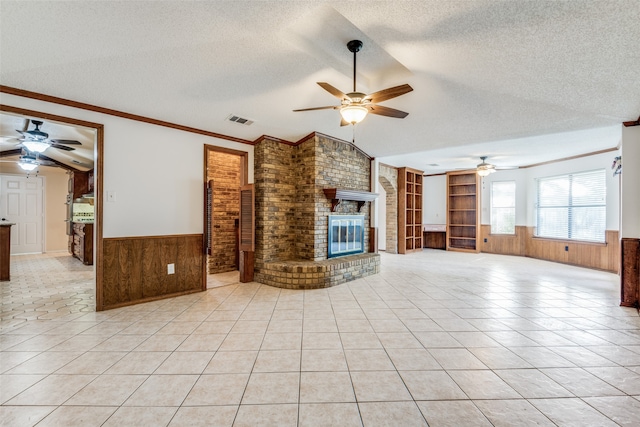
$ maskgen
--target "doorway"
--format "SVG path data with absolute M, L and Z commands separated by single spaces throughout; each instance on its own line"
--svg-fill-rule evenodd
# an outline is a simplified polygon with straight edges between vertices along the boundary
M 6 105 L 0 105 L 0 116 L 13 120 L 17 118 L 28 126 L 33 126 L 28 122 L 33 119 L 45 122 L 43 129 L 47 130 L 51 138 L 60 138 L 83 142 L 72 146 L 73 150 L 49 149 L 38 157 L 49 164 L 38 168 L 56 172 L 51 174 L 41 171 L 41 177 L 31 172 L 28 179 L 19 169 L 11 174 L 29 183 L 38 178 L 43 187 L 54 188 L 58 191 L 50 194 L 49 188 L 44 189 L 41 205 L 46 207 L 46 213 L 41 215 L 42 231 L 39 249 L 28 252 L 39 254 L 20 257 L 20 263 L 16 263 L 16 279 L 24 280 L 24 276 L 30 275 L 37 282 L 49 278 L 46 272 L 51 270 L 52 266 L 61 267 L 57 279 L 57 288 L 52 287 L 45 292 L 57 292 L 60 298 L 73 294 L 63 287 L 68 282 L 70 289 L 80 281 L 87 283 L 86 288 L 81 291 L 88 293 L 86 300 L 93 302 L 92 307 L 81 308 L 81 312 L 100 310 L 102 305 L 102 261 L 101 257 L 102 239 L 102 206 L 101 202 L 102 176 L 103 125 L 48 113 L 24 109 Z M 94 266 L 85 265 L 69 253 L 69 237 L 66 233 L 67 204 L 68 176 L 65 172 L 84 171 L 93 168 L 95 203 L 95 214 L 93 240 Z M 24 149 L 17 140 L 15 147 L 8 145 L 0 150 L 0 156 L 7 161 L 21 155 Z M 49 221 L 49 216 L 55 208 L 60 208 L 62 217 L 55 221 Z M 32 196 L 27 195 L 25 202 L 30 208 L 37 203 Z M 55 223 L 55 230 L 48 226 L 50 222 Z M 26 227 L 28 240 L 33 240 Z M 2 128 L 15 129 L 15 125 Z M 82 274 L 83 279 L 79 280 L 77 274 Z M 14 281 L 12 265 L 12 275 L 10 283 Z M 5 140 L 13 143 L 12 137 Z M 79 293 L 77 285 L 74 292 Z M 90 157 L 90 163 L 84 160 Z M 11 202 L 6 204 L 11 209 Z M 52 293 L 47 298 L 54 298 Z M 48 313 L 44 316 L 54 316 Z M 35 228 L 31 227 L 31 234 Z
M 206 264 L 207 268 L 207 288 L 215 287 L 239 282 L 239 239 L 240 187 L 247 183 L 248 153 L 209 145 L 205 145 L 205 174 L 204 178 L 211 194 L 205 214 L 205 227 L 208 243 Z

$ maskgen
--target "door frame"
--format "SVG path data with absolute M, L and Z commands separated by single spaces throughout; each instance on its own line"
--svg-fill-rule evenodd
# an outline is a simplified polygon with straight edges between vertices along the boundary
M 0 104 L 0 111 L 7 113 L 35 117 L 45 120 L 56 121 L 66 124 L 96 129 L 96 139 L 94 147 L 94 178 L 95 210 L 95 250 L 94 259 L 95 271 L 94 275 L 95 287 L 96 311 L 100 311 L 103 304 L 103 280 L 104 274 L 103 251 L 103 206 L 102 199 L 103 179 L 104 125 L 102 124 L 49 113 L 21 108 Z
M 236 155 L 240 157 L 240 188 L 248 183 L 248 176 L 249 164 L 248 166 L 249 153 L 247 152 L 208 144 L 204 144 L 203 169 L 203 182 L 206 187 L 208 183 L 209 157 L 209 152 L 217 152 Z M 207 277 L 209 273 L 208 264 L 207 239 L 208 241 L 208 221 L 206 199 L 203 208 L 203 290 L 206 290 L 207 282 Z

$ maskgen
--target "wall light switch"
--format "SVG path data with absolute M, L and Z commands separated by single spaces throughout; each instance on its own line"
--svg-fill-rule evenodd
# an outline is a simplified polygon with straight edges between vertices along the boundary
M 175 274 L 175 264 L 172 263 L 167 265 L 167 274 Z

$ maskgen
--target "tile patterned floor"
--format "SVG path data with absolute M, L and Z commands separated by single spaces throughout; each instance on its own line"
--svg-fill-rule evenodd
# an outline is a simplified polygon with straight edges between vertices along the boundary
M 86 266 L 65 252 L 54 252 L 54 253 L 11 256 L 11 282 L 1 282 L 0 295 L 2 299 L 0 318 L 0 327 L 17 326 L 26 321 L 33 320 L 47 320 L 65 318 L 72 314 L 95 312 L 95 292 L 93 283 L 94 271 L 93 266 Z
M 619 307 L 618 275 L 524 258 L 427 250 L 409 255 L 382 254 L 381 274 L 326 290 L 301 291 L 281 290 L 254 283 L 240 284 L 226 277 L 206 292 L 98 313 L 92 310 L 91 269 L 54 255 L 15 257 L 11 282 L 2 282 L 2 317 L 0 325 L 0 424 L 8 426 L 198 426 L 428 426 L 637 426 L 640 418 L 640 320 L 637 310 Z

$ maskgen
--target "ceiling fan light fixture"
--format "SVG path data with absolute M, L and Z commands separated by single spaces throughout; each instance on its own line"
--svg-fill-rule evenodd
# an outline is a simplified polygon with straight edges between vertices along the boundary
M 495 172 L 496 172 L 495 166 L 491 164 L 486 162 L 487 156 L 483 156 L 479 158 L 483 161 L 481 163 L 477 165 L 477 167 L 476 171 L 479 176 L 484 177 L 485 177 Z
M 354 125 L 362 121 L 366 116 L 368 112 L 367 108 L 357 105 L 348 105 L 340 108 L 340 113 L 343 119 L 350 124 Z
M 51 146 L 51 145 L 45 142 L 36 140 L 30 140 L 22 142 L 22 144 L 28 151 L 37 153 L 41 153 Z
M 482 177 L 485 177 L 496 171 L 493 169 L 488 169 L 484 168 L 486 169 L 479 169 L 477 170 L 477 174 Z
M 39 166 L 35 163 L 30 162 L 26 161 L 22 161 L 17 164 L 24 170 L 27 171 L 32 171 L 38 167 Z

